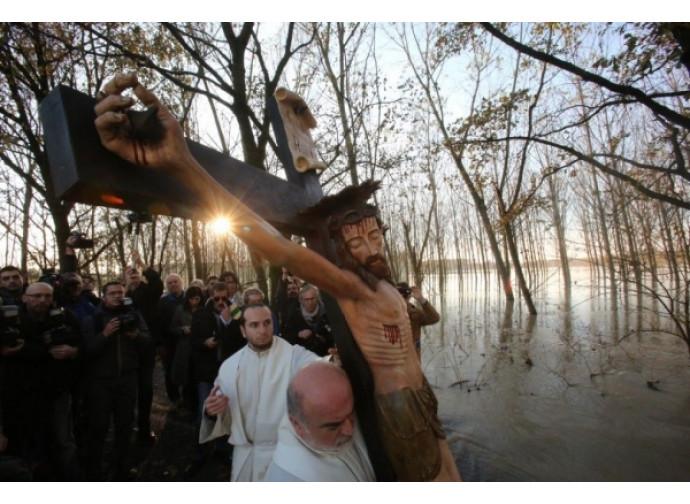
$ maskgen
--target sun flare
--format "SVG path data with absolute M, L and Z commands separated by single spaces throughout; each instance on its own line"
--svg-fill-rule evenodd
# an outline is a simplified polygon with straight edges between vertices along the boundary
M 227 234 L 230 232 L 231 228 L 230 220 L 226 217 L 218 217 L 210 222 L 210 227 L 213 232 L 218 235 Z

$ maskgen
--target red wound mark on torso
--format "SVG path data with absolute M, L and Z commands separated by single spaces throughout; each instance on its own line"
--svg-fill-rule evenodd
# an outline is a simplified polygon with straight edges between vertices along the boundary
M 402 347 L 400 330 L 397 325 L 388 325 L 384 324 L 384 334 L 389 343 L 393 344 L 400 343 Z

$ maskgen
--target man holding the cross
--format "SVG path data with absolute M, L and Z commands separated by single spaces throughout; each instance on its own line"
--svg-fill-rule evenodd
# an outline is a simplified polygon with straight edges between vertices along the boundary
M 379 185 L 372 183 L 347 188 L 337 195 L 324 198 L 313 211 L 314 215 L 329 215 L 329 233 L 336 243 L 341 268 L 320 255 L 285 238 L 272 226 L 226 190 L 190 154 L 178 122 L 155 96 L 138 83 L 136 74 L 115 76 L 99 94 L 95 123 L 104 146 L 130 162 L 151 168 L 178 179 L 196 193 L 205 194 L 209 216 L 222 211 L 231 218 L 234 234 L 246 243 L 248 247 L 275 265 L 283 266 L 299 277 L 328 293 L 336 299 L 357 344 L 370 367 L 373 376 L 377 416 L 385 449 L 397 478 L 404 481 L 458 481 L 460 477 L 436 414 L 436 399 L 422 372 L 414 349 L 406 304 L 390 278 L 390 270 L 384 257 L 383 227 L 376 208 L 366 202 Z M 158 118 L 162 131 L 162 139 L 156 143 L 132 138 L 126 112 L 134 103 L 133 99 L 120 94 L 130 88 L 146 107 L 158 106 Z

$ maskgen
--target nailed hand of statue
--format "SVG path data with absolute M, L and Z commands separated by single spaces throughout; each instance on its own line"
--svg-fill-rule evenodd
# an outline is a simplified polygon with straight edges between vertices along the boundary
M 135 164 L 164 170 L 172 173 L 185 163 L 190 156 L 182 130 L 177 120 L 160 102 L 156 96 L 140 84 L 136 74 L 118 74 L 109 81 L 98 94 L 98 101 L 94 109 L 96 116 L 95 125 L 102 143 L 110 151 Z M 133 108 L 137 103 L 134 97 L 147 109 L 141 111 Z M 133 96 L 127 96 L 122 93 L 132 90 Z

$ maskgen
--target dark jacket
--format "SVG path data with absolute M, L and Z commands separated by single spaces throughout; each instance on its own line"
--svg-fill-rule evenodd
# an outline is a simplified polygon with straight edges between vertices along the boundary
M 95 307 L 99 306 L 101 303 L 101 299 L 97 296 L 91 291 L 87 290 L 83 290 L 80 296 L 83 298 Z
M 133 290 L 127 290 L 125 295 L 132 299 L 133 305 L 143 317 L 151 333 L 155 335 L 160 328 L 156 327 L 158 314 L 157 304 L 161 298 L 164 288 L 160 274 L 152 268 L 148 268 L 142 271 L 142 275 L 148 282 L 142 282 Z
M 20 338 L 24 339 L 24 346 L 17 354 L 6 357 L 6 383 L 9 391 L 24 394 L 38 393 L 52 395 L 56 394 L 68 389 L 71 380 L 79 370 L 79 359 L 83 352 L 83 345 L 82 334 L 78 323 L 71 313 L 65 310 L 62 321 L 58 322 L 47 316 L 43 321 L 27 315 L 25 308 L 22 308 L 20 314 Z M 51 346 L 63 343 L 79 348 L 78 359 L 55 360 L 49 353 Z
M 175 312 L 178 306 L 183 304 L 184 300 L 184 291 L 177 297 L 169 293 L 159 299 L 157 303 L 157 329 L 155 333 L 155 340 L 156 346 L 163 346 L 174 349 L 176 345 L 177 339 L 175 335 L 169 331 L 170 325 Z
M 227 327 L 221 322 L 212 306 L 207 306 L 200 309 L 195 313 L 192 321 L 191 332 L 193 374 L 196 381 L 203 382 L 213 382 L 216 377 L 221 363 L 244 346 L 247 342 L 242 335 L 238 321 L 233 320 Z M 209 349 L 203 342 L 210 337 L 215 338 L 220 344 L 214 349 Z
M 21 299 L 23 291 L 26 289 L 27 285 L 25 283 L 22 289 L 22 293 L 16 295 L 7 290 L 7 289 L 0 287 L 0 297 L 3 306 L 12 305 L 20 306 L 22 303 Z
M 278 282 L 275 297 L 275 307 L 280 326 L 278 333 L 282 335 L 283 328 L 292 312 L 300 306 L 298 297 L 289 298 L 287 294 L 287 282 L 281 277 Z
M 68 293 L 62 288 L 57 288 L 53 285 L 57 302 L 61 306 L 72 313 L 80 324 L 89 316 L 93 314 L 99 302 L 97 297 L 95 301 L 88 298 L 84 291 L 77 297 L 70 297 Z M 73 272 L 76 273 L 78 268 L 77 259 L 75 255 L 65 255 L 61 263 L 61 270 L 62 274 Z
M 63 297 L 59 302 L 60 306 L 71 312 L 79 322 L 83 321 L 95 312 L 95 305 L 91 304 L 86 298 L 80 295 L 75 298 Z
M 319 305 L 319 313 L 313 320 L 307 321 L 302 314 L 302 310 L 299 306 L 291 312 L 283 325 L 281 336 L 293 345 L 300 345 L 315 353 L 320 356 L 324 356 L 328 354 L 328 349 L 334 346 L 334 342 L 330 326 L 323 305 Z M 298 337 L 298 332 L 307 329 L 312 330 L 312 335 L 306 340 Z
M 137 328 L 140 334 L 135 338 L 131 338 L 119 331 L 107 338 L 102 331 L 112 318 L 123 315 L 122 308 L 110 309 L 103 304 L 97 308 L 93 315 L 84 321 L 82 328 L 84 340 L 86 375 L 87 379 L 100 378 L 114 378 L 137 370 L 139 365 L 139 354 L 150 341 L 151 335 L 143 318 L 136 309 L 130 312 L 138 319 Z

